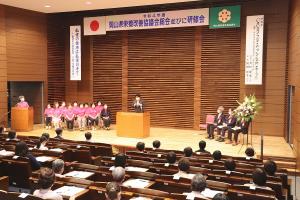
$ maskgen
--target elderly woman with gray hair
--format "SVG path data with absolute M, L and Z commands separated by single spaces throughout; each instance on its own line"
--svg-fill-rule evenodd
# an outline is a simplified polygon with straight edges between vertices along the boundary
M 224 107 L 223 106 L 219 106 L 217 110 L 217 113 L 214 118 L 214 122 L 211 124 L 207 124 L 207 132 L 208 136 L 205 138 L 210 139 L 214 139 L 214 133 L 215 129 L 219 126 L 222 126 L 224 122 L 225 124 L 226 118 L 224 114 L 223 115 L 224 109 Z M 220 135 L 221 133 L 221 129 L 217 129 L 217 134 Z
M 65 176 L 63 175 L 62 175 L 64 171 L 64 165 L 65 165 L 64 161 L 60 159 L 55 159 L 57 160 L 53 161 L 52 166 L 52 168 L 54 172 L 56 177 L 60 177 L 61 178 Z

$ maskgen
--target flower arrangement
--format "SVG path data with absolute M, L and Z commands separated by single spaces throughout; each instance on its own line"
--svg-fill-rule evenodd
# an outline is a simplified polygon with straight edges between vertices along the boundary
M 261 103 L 256 99 L 255 95 L 249 95 L 251 96 L 246 96 L 244 97 L 244 101 L 245 102 L 241 103 L 237 101 L 239 105 L 234 111 L 234 113 L 238 120 L 243 120 L 248 122 L 253 120 L 255 116 L 261 108 Z

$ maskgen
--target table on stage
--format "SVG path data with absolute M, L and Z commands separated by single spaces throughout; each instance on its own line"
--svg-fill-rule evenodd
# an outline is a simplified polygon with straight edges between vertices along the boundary
M 12 107 L 11 112 L 11 128 L 16 131 L 29 131 L 33 130 L 33 107 L 25 108 Z
M 150 133 L 150 113 L 148 112 L 141 113 L 127 112 L 117 112 L 116 124 L 117 132 L 117 136 L 123 137 L 138 138 L 144 138 L 149 137 Z

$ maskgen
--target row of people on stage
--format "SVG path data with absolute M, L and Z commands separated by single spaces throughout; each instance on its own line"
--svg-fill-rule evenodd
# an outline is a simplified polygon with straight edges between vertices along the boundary
M 82 131 L 86 129 L 86 128 L 90 129 L 95 130 L 99 127 L 104 129 L 109 130 L 111 122 L 111 114 L 107 104 L 101 105 L 103 104 L 99 101 L 96 103 L 87 104 L 89 103 L 79 103 L 79 105 L 76 101 L 72 104 L 70 103 L 66 106 L 66 102 L 57 103 L 59 102 L 54 102 L 53 108 L 49 102 L 44 112 L 46 129 L 50 129 L 54 126 L 55 129 L 64 127 L 66 126 L 68 130 L 73 130 L 76 126 Z
M 228 109 L 228 113 L 227 117 L 224 113 L 224 108 L 223 106 L 219 106 L 217 110 L 217 114 L 215 115 L 214 122 L 211 124 L 207 124 L 207 135 L 208 133 L 207 139 L 214 139 L 214 133 L 216 129 L 218 137 L 219 135 L 219 137 L 215 139 L 220 142 L 226 142 L 226 144 L 231 144 L 235 147 L 238 143 L 238 137 L 240 133 L 247 134 L 250 122 L 243 119 L 239 120 L 234 116 L 234 113 L 232 109 Z M 228 132 L 227 137 L 227 142 L 225 136 L 226 132 Z

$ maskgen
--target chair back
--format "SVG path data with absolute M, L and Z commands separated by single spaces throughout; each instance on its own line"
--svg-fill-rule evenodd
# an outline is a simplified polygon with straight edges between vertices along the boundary
M 206 124 L 213 124 L 214 122 L 214 120 L 215 116 L 213 115 L 206 115 Z

